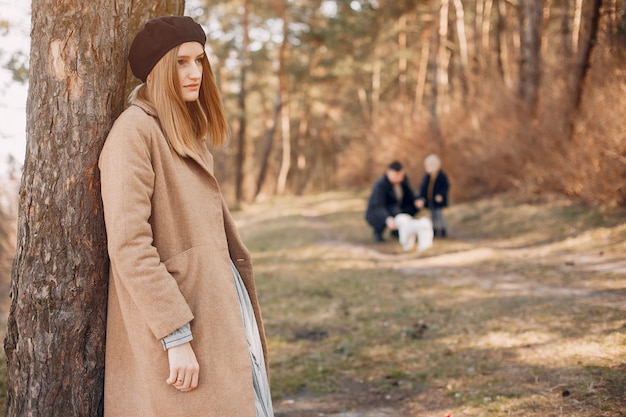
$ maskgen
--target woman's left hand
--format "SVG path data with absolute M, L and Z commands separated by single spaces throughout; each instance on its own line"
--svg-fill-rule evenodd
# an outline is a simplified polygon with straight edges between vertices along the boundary
M 199 370 L 199 366 L 194 352 L 189 342 L 168 349 L 168 356 L 170 368 L 170 372 L 169 377 L 166 382 L 182 392 L 188 392 L 196 388 L 198 384 Z

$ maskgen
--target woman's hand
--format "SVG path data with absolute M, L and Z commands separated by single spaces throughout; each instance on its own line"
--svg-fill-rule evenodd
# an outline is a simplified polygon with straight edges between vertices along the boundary
M 170 369 L 169 377 L 166 382 L 182 392 L 187 392 L 196 388 L 198 384 L 199 370 L 199 366 L 194 352 L 189 342 L 167 349 Z

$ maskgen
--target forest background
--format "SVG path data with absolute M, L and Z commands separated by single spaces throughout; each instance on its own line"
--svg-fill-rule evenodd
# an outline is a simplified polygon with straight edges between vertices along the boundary
M 407 166 L 411 180 L 417 183 L 423 172 L 422 159 L 432 151 L 441 155 L 443 166 L 453 180 L 452 197 L 457 201 L 480 198 L 511 189 L 533 198 L 547 192 L 558 192 L 590 204 L 624 204 L 626 200 L 626 130 L 625 1 L 569 1 L 441 0 L 433 1 L 313 1 L 267 2 L 241 1 L 207 4 L 189 11 L 207 25 L 215 66 L 226 99 L 234 136 L 218 169 L 224 180 L 233 182 L 236 201 L 253 199 L 259 195 L 288 192 L 301 193 L 339 188 L 368 186 L 390 161 L 398 158 Z
M 453 180 L 452 200 L 465 201 L 515 189 L 530 199 L 552 191 L 594 205 L 623 205 L 626 200 L 626 122 L 623 115 L 626 107 L 626 2 L 618 0 L 600 1 L 566 0 L 536 1 L 476 0 L 396 1 L 356 0 L 350 1 L 312 0 L 257 2 L 250 0 L 212 2 L 197 0 L 186 2 L 184 11 L 206 27 L 210 53 L 230 118 L 232 140 L 218 155 L 216 168 L 230 200 L 240 202 L 277 193 L 304 193 L 340 188 L 367 187 L 391 160 L 400 159 L 408 168 L 409 177 L 415 184 L 423 174 L 422 158 L 433 152 L 440 154 L 444 168 Z M 24 52 L 3 56 L 2 65 L 12 72 L 15 83 L 27 83 L 28 59 Z M 11 22 L 2 21 L 4 35 L 12 31 Z

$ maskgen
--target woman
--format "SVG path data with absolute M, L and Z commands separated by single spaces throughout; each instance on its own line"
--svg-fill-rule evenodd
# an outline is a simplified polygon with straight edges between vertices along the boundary
M 135 38 L 128 54 L 132 72 L 143 82 L 131 95 L 131 105 L 116 121 L 106 141 L 99 161 L 110 264 L 110 277 L 108 305 L 104 412 L 106 417 L 131 416 L 187 416 L 264 417 L 273 415 L 267 375 L 267 351 L 249 252 L 242 243 L 213 172 L 213 160 L 206 144 L 221 145 L 228 132 L 220 98 L 204 47 L 206 37 L 201 27 L 188 17 L 168 16 L 148 21 Z

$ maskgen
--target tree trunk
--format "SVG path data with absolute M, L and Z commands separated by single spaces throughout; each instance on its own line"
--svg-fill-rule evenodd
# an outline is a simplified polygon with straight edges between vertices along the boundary
M 4 347 L 7 357 L 7 416 L 76 416 L 93 417 L 102 415 L 104 355 L 108 262 L 97 165 L 100 150 L 113 121 L 123 109 L 126 73 L 126 56 L 131 18 L 131 1 L 113 2 L 106 0 L 78 1 L 33 0 L 29 88 L 27 108 L 27 147 L 20 196 L 16 254 L 13 266 L 11 288 L 11 304 Z
M 422 36 L 422 47 L 421 51 L 418 71 L 413 113 L 413 117 L 416 118 L 419 110 L 421 110 L 424 106 L 424 95 L 427 75 L 430 45 L 429 36 L 429 31 L 425 30 Z
M 398 48 L 400 52 L 398 63 L 398 68 L 399 98 L 403 105 L 407 97 L 407 70 L 408 66 L 407 49 L 407 16 L 404 14 L 398 18 Z
M 449 107 L 449 64 L 451 52 L 448 48 L 448 34 L 449 4 L 449 0 L 441 0 L 441 4 L 439 17 L 438 38 L 437 67 L 437 77 L 434 82 L 438 85 L 437 90 L 438 94 L 437 98 L 438 104 L 436 110 L 438 114 L 444 114 L 448 113 Z
M 495 37 L 497 53 L 497 65 L 498 71 L 504 82 L 509 88 L 513 83 L 510 68 L 509 50 L 506 36 L 507 32 L 507 25 L 506 16 L 507 18 L 506 4 L 505 0 L 496 0 L 497 2 L 496 6 L 497 14 L 497 33 Z
M 626 48 L 626 1 L 622 0 L 622 8 L 620 13 L 619 14 L 621 15 L 621 19 L 619 19 L 617 28 L 618 38 L 621 40 L 622 48 Z
M 371 126 L 377 127 L 380 114 L 381 79 L 382 65 L 382 58 L 379 53 L 379 46 L 375 45 L 373 53 L 372 74 L 372 83 L 371 106 Z
M 280 114 L 280 110 L 282 106 L 280 91 L 277 91 L 276 96 L 272 119 L 270 126 L 266 131 L 264 138 L 262 155 L 260 165 L 261 165 L 257 179 L 254 197 L 256 199 L 260 193 L 266 180 L 269 163 L 269 159 L 273 146 L 274 136 L 278 122 L 278 118 Z
M 571 56 L 572 50 L 572 36 L 570 26 L 570 9 L 569 0 L 563 2 L 561 9 L 562 16 L 561 17 L 561 41 L 563 53 L 565 57 Z
M 577 52 L 581 27 L 582 17 L 583 0 L 575 0 L 574 18 L 573 22 L 572 33 L 572 43 L 574 52 Z
M 524 24 L 521 25 L 522 32 L 521 37 L 523 38 L 521 55 L 524 63 L 520 68 L 520 72 L 523 72 L 522 96 L 531 115 L 535 117 L 538 111 L 539 99 L 539 90 L 541 78 L 541 52 L 543 13 L 542 0 L 520 0 L 521 4 L 520 14 L 522 14 Z
M 442 0 L 438 13 L 433 20 L 434 29 L 433 32 L 433 61 L 431 66 L 432 72 L 431 98 L 430 109 L 430 115 L 429 124 L 432 136 L 435 143 L 440 143 L 441 139 L 441 130 L 439 120 L 440 95 L 440 73 L 442 70 L 441 53 L 442 44 L 445 45 L 446 39 L 442 37 L 442 30 L 440 27 L 444 19 L 440 16 L 444 14 L 443 8 L 445 3 L 445 15 L 447 15 L 447 0 Z M 447 16 L 444 22 L 447 26 Z
M 469 64 L 468 59 L 468 47 L 467 38 L 465 33 L 464 12 L 463 5 L 461 0 L 453 0 L 456 18 L 456 30 L 458 38 L 459 46 L 461 74 L 461 80 L 463 96 L 464 101 L 467 97 L 469 89 L 467 69 Z
M 585 83 L 590 66 L 592 52 L 597 38 L 602 0 L 590 0 L 589 13 L 588 31 L 582 38 L 576 66 L 574 72 L 574 78 L 572 84 L 572 91 L 570 99 L 571 106 L 567 118 L 567 128 L 566 133 L 570 139 L 573 137 L 575 121 L 580 106 Z
M 477 74 L 482 67 L 482 61 L 481 63 L 482 55 L 482 50 L 481 46 L 482 42 L 481 38 L 482 32 L 483 13 L 484 7 L 484 0 L 476 0 L 475 16 L 474 23 L 474 59 L 473 72 Z
M 482 31 L 481 39 L 482 41 L 482 48 L 486 55 L 488 54 L 490 43 L 490 36 L 489 36 L 491 29 L 491 17 L 493 4 L 493 0 L 486 0 L 484 8 L 484 16 L 482 20 L 483 24 L 481 29 Z
M 286 188 L 287 177 L 290 169 L 291 161 L 291 152 L 290 117 L 288 96 L 289 97 L 287 74 L 285 64 L 287 53 L 289 26 L 286 7 L 279 1 L 274 2 L 279 5 L 280 14 L 283 24 L 283 39 L 280 47 L 279 68 L 278 72 L 280 101 L 282 104 L 280 108 L 282 155 L 281 165 L 277 182 L 277 194 L 283 194 Z
M 241 52 L 240 89 L 237 100 L 238 104 L 238 113 L 239 126 L 237 138 L 238 149 L 237 150 L 235 172 L 236 170 L 236 180 L 235 191 L 237 204 L 241 202 L 243 198 L 244 170 L 246 154 L 246 130 L 247 126 L 246 103 L 247 88 L 246 81 L 249 62 L 249 48 L 250 40 L 249 36 L 248 19 L 250 4 L 250 0 L 244 0 L 242 22 L 243 40 Z

